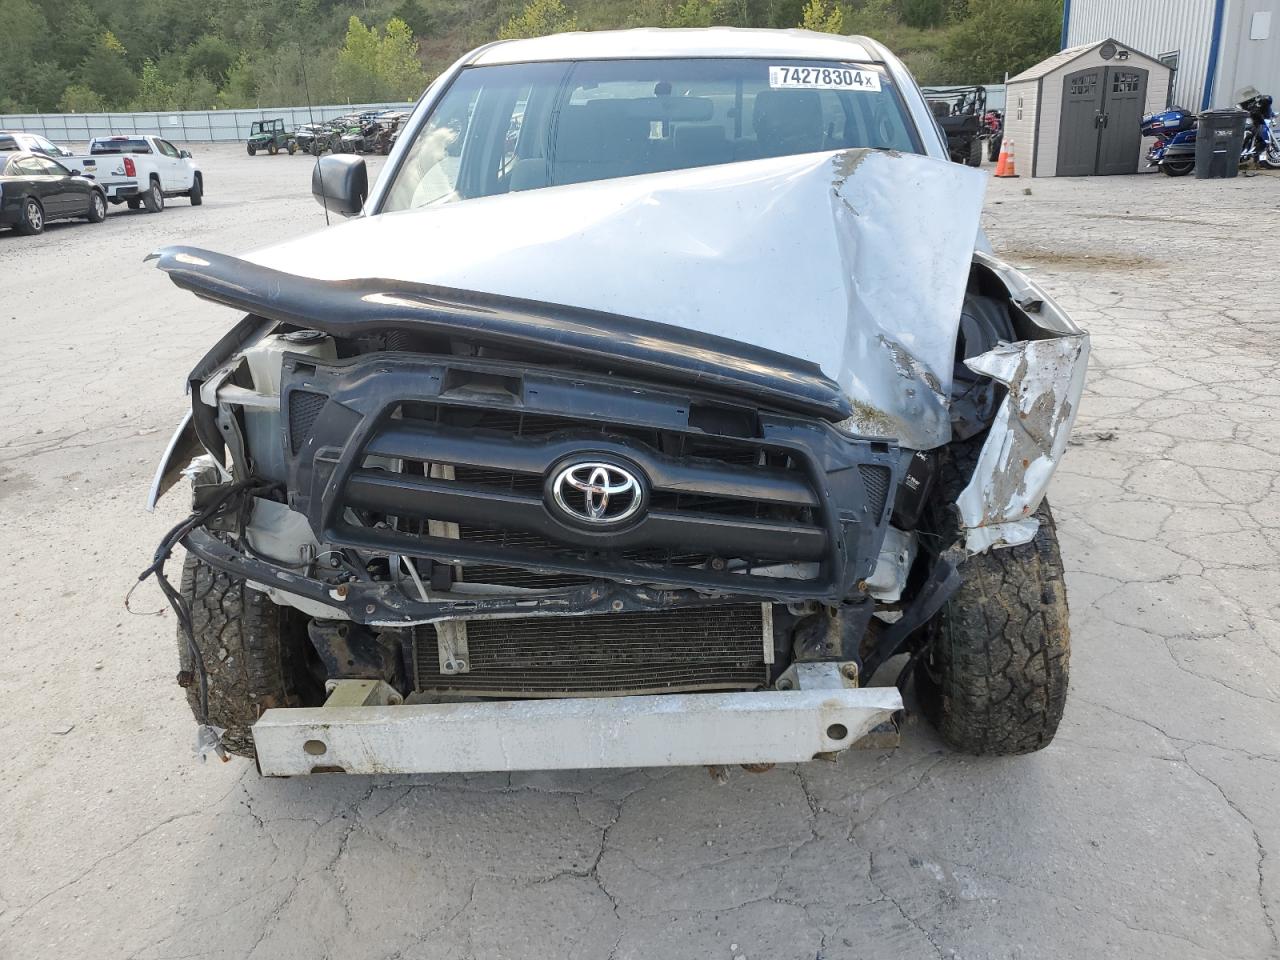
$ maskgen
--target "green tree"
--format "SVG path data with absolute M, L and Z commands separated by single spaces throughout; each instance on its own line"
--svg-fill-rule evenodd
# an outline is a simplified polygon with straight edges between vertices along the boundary
M 231 108 L 243 108 L 257 105 L 258 89 L 258 78 L 247 54 L 242 53 L 228 71 L 227 80 L 217 94 L 217 106 L 224 109 Z
M 99 95 L 108 108 L 125 107 L 137 92 L 138 79 L 131 70 L 126 58 L 127 51 L 115 35 L 109 30 L 100 36 L 79 68 L 79 82 Z
M 28 107 L 37 91 L 30 73 L 33 63 L 43 63 L 49 54 L 49 26 L 41 10 L 28 0 L 0 0 L 0 99 L 17 110 Z
M 700 27 L 709 27 L 716 21 L 717 5 L 715 0 L 685 0 L 676 7 L 668 7 L 665 12 L 663 26 L 687 28 Z
M 509 19 L 499 32 L 499 39 L 527 38 L 577 30 L 578 26 L 576 17 L 568 11 L 562 0 L 528 0 L 520 14 Z
M 132 103 L 132 109 L 139 111 L 161 111 L 177 109 L 174 86 L 164 78 L 157 63 L 149 58 L 144 61 L 136 95 Z
M 843 30 L 843 13 L 840 8 L 833 3 L 829 4 L 826 0 L 808 0 L 804 9 L 800 26 L 805 29 L 835 34 L 841 34 Z
M 200 76 L 215 84 L 223 84 L 227 81 L 230 70 L 237 60 L 237 54 L 231 44 L 221 37 L 207 34 L 188 47 L 186 57 L 185 72 L 192 76 Z
M 952 32 L 943 51 L 951 73 L 969 83 L 1001 81 L 1005 73 L 1016 74 L 1058 51 L 1063 12 L 1061 0 L 969 0 L 968 15 Z
M 82 84 L 73 83 L 66 87 L 58 104 L 58 109 L 63 112 L 76 113 L 91 113 L 103 111 L 106 107 L 101 97 L 95 92 Z
M 433 14 L 436 4 L 432 4 L 431 10 L 420 0 L 403 0 L 395 8 L 391 18 L 406 22 L 414 37 L 424 37 L 434 33 L 435 19 Z
M 333 78 L 346 98 L 352 102 L 368 102 L 378 98 L 379 80 L 378 66 L 379 50 L 379 39 L 375 28 L 365 26 L 357 16 L 350 16 L 343 46 L 338 55 Z
M 947 17 L 947 5 L 946 0 L 898 0 L 898 15 L 902 22 L 908 26 L 919 29 L 935 28 L 941 25 Z
M 417 98 L 426 86 L 426 79 L 418 54 L 418 46 L 409 25 L 401 19 L 392 18 L 387 24 L 377 50 L 376 65 L 380 88 L 378 99 L 408 100 Z

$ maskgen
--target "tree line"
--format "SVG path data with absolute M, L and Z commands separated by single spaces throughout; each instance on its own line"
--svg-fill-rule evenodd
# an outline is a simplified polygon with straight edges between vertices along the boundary
M 235 108 L 416 99 L 428 81 L 465 50 L 495 38 L 528 37 L 566 30 L 651 26 L 692 27 L 699 26 L 802 27 L 834 33 L 871 35 L 901 55 L 922 84 L 997 82 L 1057 51 L 1063 0 L 526 0 L 217 0 L 0 0 L 0 113 Z

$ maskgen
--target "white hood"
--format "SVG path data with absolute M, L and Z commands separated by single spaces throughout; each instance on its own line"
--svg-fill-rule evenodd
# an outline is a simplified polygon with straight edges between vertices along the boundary
M 905 446 L 928 450 L 951 439 L 947 407 L 961 305 L 978 234 L 985 175 L 963 166 L 922 156 L 852 150 L 739 163 L 521 192 L 363 218 L 252 255 L 246 259 L 289 273 L 327 280 L 378 278 L 433 284 L 570 305 L 661 322 L 749 343 L 812 362 L 847 392 L 856 409 L 855 428 L 870 434 L 895 437 Z

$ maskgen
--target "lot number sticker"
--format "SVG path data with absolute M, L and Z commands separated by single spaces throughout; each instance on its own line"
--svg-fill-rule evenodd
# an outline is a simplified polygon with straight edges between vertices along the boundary
M 769 87 L 774 88 L 791 88 L 845 90 L 872 92 L 880 91 L 880 78 L 877 72 L 838 67 L 769 66 Z

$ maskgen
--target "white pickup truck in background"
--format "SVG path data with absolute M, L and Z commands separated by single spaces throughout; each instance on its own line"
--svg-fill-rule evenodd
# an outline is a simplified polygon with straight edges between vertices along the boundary
M 168 141 L 154 135 L 120 135 L 90 140 L 88 154 L 63 158 L 62 162 L 96 180 L 105 190 L 109 202 L 113 204 L 127 203 L 130 209 L 144 208 L 151 213 L 162 211 L 166 197 L 186 196 L 194 207 L 202 203 L 203 176 L 188 150 L 180 150 Z

